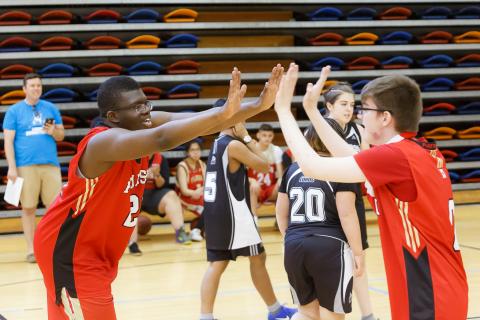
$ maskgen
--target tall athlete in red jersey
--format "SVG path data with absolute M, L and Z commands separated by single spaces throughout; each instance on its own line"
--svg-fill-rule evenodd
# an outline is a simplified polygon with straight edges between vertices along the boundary
M 418 85 L 406 76 L 389 76 L 378 78 L 368 83 L 362 91 L 362 107 L 357 109 L 365 127 L 365 138 L 367 142 L 376 146 L 353 156 L 353 150 L 335 134 L 318 112 L 317 105 L 321 90 L 329 72 L 329 68 L 324 68 L 316 85 L 309 84 L 303 101 L 304 107 L 316 130 L 329 149 L 337 157 L 331 158 L 320 158 L 311 149 L 298 128 L 290 109 L 293 92 L 298 75 L 298 66 L 292 64 L 282 82 L 276 99 L 275 106 L 286 141 L 305 175 L 315 178 L 339 182 L 367 182 L 367 189 L 378 217 L 393 320 L 435 319 L 440 320 L 463 320 L 467 318 L 468 296 L 468 285 L 455 232 L 454 209 L 451 184 L 444 159 L 434 144 L 413 138 L 418 127 L 422 112 L 421 94 Z M 292 319 L 305 319 L 300 308 L 300 315 Z M 316 307 L 307 304 L 303 310 Z
M 70 319 L 109 320 L 116 319 L 111 291 L 111 284 L 117 273 L 119 260 L 126 247 L 131 234 L 136 224 L 147 174 L 147 155 L 174 147 L 199 135 L 215 132 L 260 112 L 272 105 L 282 71 L 281 66 L 273 68 L 272 74 L 260 98 L 254 103 L 239 105 L 247 87 L 240 85 L 240 73 L 235 69 L 232 74 L 228 99 L 225 106 L 194 114 L 176 114 L 164 112 L 150 112 L 152 107 L 136 81 L 124 76 L 110 78 L 101 85 L 98 94 L 98 105 L 105 126 L 92 129 L 81 142 L 69 168 L 69 181 L 37 227 L 33 248 L 46 285 L 49 319 Z

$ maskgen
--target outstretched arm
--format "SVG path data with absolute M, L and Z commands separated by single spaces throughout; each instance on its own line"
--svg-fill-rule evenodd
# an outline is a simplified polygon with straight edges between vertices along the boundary
M 239 110 L 241 101 L 246 90 L 240 86 L 240 74 L 237 70 L 232 73 L 232 79 L 230 83 L 229 98 L 230 103 L 218 109 L 213 109 L 197 114 L 193 117 L 171 121 L 155 128 L 146 129 L 133 131 L 121 128 L 113 128 L 98 134 L 90 140 L 85 151 L 81 158 L 79 163 L 81 172 L 88 178 L 93 178 L 98 176 L 110 168 L 115 161 L 121 161 L 135 159 L 160 151 L 171 149 L 196 137 L 207 133 L 218 125 L 230 119 Z
M 308 83 L 306 93 L 303 99 L 303 106 L 315 129 L 322 141 L 333 156 L 338 157 L 354 155 L 356 153 L 355 149 L 351 146 L 335 132 L 333 128 L 326 122 L 317 107 L 318 102 L 326 80 L 330 72 L 330 67 L 328 66 L 322 68 L 321 74 L 314 86 L 312 83 Z
M 276 97 L 275 106 L 275 110 L 277 113 L 283 134 L 288 146 L 292 152 L 303 173 L 307 176 L 322 180 L 342 182 L 360 182 L 365 181 L 365 177 L 352 156 L 339 158 L 332 158 L 320 157 L 311 147 L 307 142 L 301 132 L 291 112 L 291 103 L 298 75 L 298 66 L 292 63 L 287 73 L 283 77 Z
M 280 81 L 284 70 L 282 66 L 279 64 L 273 68 L 269 79 L 266 83 L 264 88 L 258 99 L 254 101 L 242 103 L 239 111 L 230 119 L 224 123 L 220 123 L 209 131 L 203 134 L 207 135 L 215 133 L 229 127 L 233 127 L 237 123 L 242 122 L 251 117 L 270 108 L 273 105 Z M 190 118 L 207 111 L 195 113 L 174 113 L 157 111 L 152 113 L 152 122 L 154 126 L 156 126 L 175 120 Z M 230 87 L 226 105 L 232 103 L 230 96 L 232 87 Z M 236 67 L 232 73 L 232 78 L 236 71 L 240 77 L 240 73 Z M 246 90 L 246 86 L 244 85 L 240 88 L 244 90 L 243 95 Z M 219 110 L 220 108 L 211 108 Z

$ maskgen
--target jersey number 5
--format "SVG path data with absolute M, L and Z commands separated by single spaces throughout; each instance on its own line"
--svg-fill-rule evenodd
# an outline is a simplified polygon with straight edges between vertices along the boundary
M 216 198 L 216 179 L 217 175 L 216 172 L 207 172 L 206 175 L 205 179 L 204 194 L 204 201 L 209 202 L 214 202 Z
M 137 222 L 137 218 L 139 214 L 139 210 L 140 208 L 139 203 L 139 199 L 137 195 L 130 195 L 130 211 L 125 220 L 123 225 L 126 227 L 132 228 L 136 226 Z
M 297 188 L 295 187 L 290 190 L 289 196 L 291 200 L 294 200 L 291 210 L 291 223 L 305 223 L 306 219 L 310 222 L 320 222 L 325 220 L 325 213 L 324 209 L 325 201 L 325 196 L 323 190 L 316 188 L 309 188 L 305 191 L 301 188 Z M 301 206 L 304 205 L 303 213 L 299 213 Z

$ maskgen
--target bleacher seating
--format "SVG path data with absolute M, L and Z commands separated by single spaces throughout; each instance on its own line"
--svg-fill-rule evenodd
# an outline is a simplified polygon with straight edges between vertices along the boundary
M 182 7 L 172 1 L 158 1 L 147 6 L 138 3 L 126 5 L 124 1 L 87 1 L 82 5 L 70 0 L 58 1 L 54 7 L 46 3 L 17 0 L 11 10 L 7 6 L 0 8 L 0 113 L 4 114 L 9 105 L 22 98 L 21 83 L 24 74 L 35 71 L 44 76 L 44 98 L 55 102 L 59 106 L 67 126 L 65 144 L 59 146 L 61 163 L 64 171 L 77 143 L 88 130 L 89 122 L 96 114 L 96 88 L 109 76 L 123 74 L 130 75 L 141 82 L 145 94 L 153 101 L 155 110 L 178 111 L 207 109 L 216 99 L 226 96 L 231 67 L 238 66 L 248 87 L 248 97 L 255 97 L 261 90 L 270 70 L 277 61 L 285 65 L 294 60 L 302 67 L 293 104 L 298 107 L 307 82 L 315 81 L 322 66 L 329 64 L 333 66 L 332 81 L 350 81 L 357 93 L 370 80 L 378 76 L 390 74 L 404 74 L 415 78 L 421 86 L 425 109 L 420 131 L 439 140 L 441 151 L 447 158 L 458 201 L 462 202 L 462 194 L 468 193 L 467 201 L 480 202 L 480 173 L 479 140 L 480 98 L 480 33 L 477 20 L 480 16 L 480 7 L 473 1 L 440 0 L 435 3 L 420 1 L 412 2 L 366 1 L 359 5 L 352 1 L 311 1 L 304 3 L 297 1 L 283 1 L 279 7 L 274 0 L 265 2 L 224 0 L 215 2 L 214 11 L 207 0 L 182 2 Z M 275 114 L 268 110 L 247 125 L 252 129 L 257 128 L 263 120 L 272 123 L 276 131 L 276 143 L 285 146 Z M 165 153 L 173 167 L 184 156 L 183 151 L 178 150 Z M 0 205 L 0 217 L 18 217 L 18 209 Z M 298 122 L 305 128 L 307 119 L 301 107 L 296 109 Z M 205 136 L 205 157 L 213 139 Z M 2 176 L 6 175 L 6 160 L 1 159 Z

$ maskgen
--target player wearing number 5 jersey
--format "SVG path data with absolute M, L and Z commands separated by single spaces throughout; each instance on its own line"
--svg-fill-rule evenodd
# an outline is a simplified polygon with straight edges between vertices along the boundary
M 350 313 L 354 270 L 357 277 L 363 273 L 363 252 L 358 217 L 355 210 L 356 185 L 318 180 L 306 177 L 302 172 L 297 163 L 292 163 L 283 176 L 276 205 L 276 213 L 279 229 L 285 237 L 285 250 L 284 263 L 294 299 L 300 305 L 298 317 L 309 319 L 343 319 L 346 313 Z M 306 139 L 320 156 L 329 156 L 328 152 L 311 125 L 305 133 Z M 330 124 L 342 136 L 342 129 L 334 120 L 330 119 Z
M 206 239 L 208 267 L 203 279 L 201 289 L 201 311 L 200 320 L 213 320 L 213 307 L 221 276 L 231 260 L 235 260 L 239 256 L 247 256 L 250 261 L 250 272 L 254 284 L 269 310 L 268 320 L 289 319 L 296 310 L 281 306 L 278 302 L 273 290 L 265 264 L 266 256 L 262 242 L 249 204 L 249 186 L 246 165 L 260 172 L 266 172 L 269 166 L 255 140 L 250 137 L 243 124 L 239 123 L 233 128 L 224 130 L 214 142 L 207 164 L 204 192 L 204 218 Z
M 235 69 L 232 74 L 228 99 L 224 106 L 193 114 L 176 114 L 164 112 L 151 112 L 152 106 L 135 80 L 125 76 L 109 78 L 99 87 L 98 104 L 103 123 L 100 127 L 92 129 L 80 143 L 77 154 L 73 157 L 69 169 L 68 182 L 40 223 L 35 234 L 34 249 L 47 291 L 48 319 L 66 319 L 111 320 L 116 318 L 110 286 L 117 274 L 119 260 L 126 247 L 137 220 L 147 175 L 148 155 L 163 150 L 169 149 L 190 140 L 196 136 L 215 132 L 238 121 L 262 111 L 271 106 L 282 70 L 277 66 L 258 101 L 240 106 L 246 87 L 240 85 L 240 73 Z

